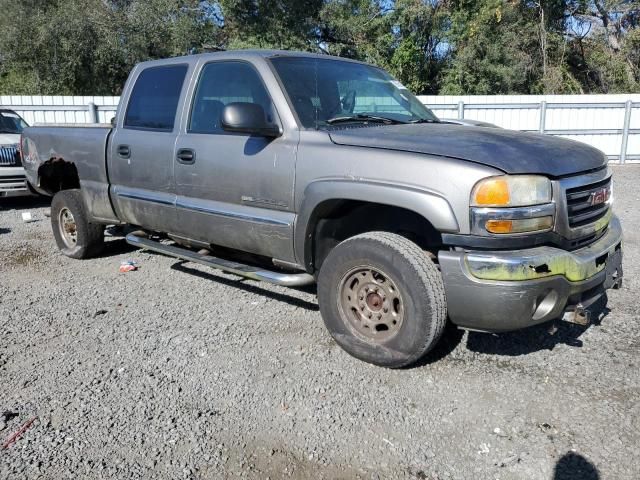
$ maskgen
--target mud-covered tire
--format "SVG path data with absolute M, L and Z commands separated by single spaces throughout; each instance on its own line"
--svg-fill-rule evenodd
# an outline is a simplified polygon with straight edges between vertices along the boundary
M 74 259 L 85 259 L 98 255 L 104 247 L 104 225 L 89 222 L 85 209 L 80 190 L 76 189 L 62 190 L 54 195 L 51 206 L 51 223 L 54 236 L 58 247 L 63 254 Z
M 323 263 L 318 278 L 318 295 L 320 310 L 326 327 L 336 342 L 349 354 L 368 363 L 391 368 L 398 368 L 410 365 L 418 360 L 437 344 L 446 326 L 447 312 L 443 281 L 440 272 L 429 256 L 418 246 L 402 236 L 385 232 L 371 232 L 352 237 L 337 245 L 329 254 Z

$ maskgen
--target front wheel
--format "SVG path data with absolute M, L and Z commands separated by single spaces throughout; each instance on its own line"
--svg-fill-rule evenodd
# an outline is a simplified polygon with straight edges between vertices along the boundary
M 104 225 L 89 222 L 86 212 L 80 190 L 76 189 L 58 191 L 53 198 L 51 206 L 51 223 L 54 236 L 58 247 L 64 255 L 77 259 L 89 258 L 100 253 L 104 245 Z
M 435 346 L 444 331 L 447 315 L 443 282 L 437 267 L 422 249 L 404 237 L 386 232 L 370 232 L 347 239 L 335 247 L 329 254 L 322 265 L 318 279 L 318 294 L 320 310 L 327 329 L 338 344 L 348 353 L 361 360 L 384 367 L 397 368 L 413 364 Z

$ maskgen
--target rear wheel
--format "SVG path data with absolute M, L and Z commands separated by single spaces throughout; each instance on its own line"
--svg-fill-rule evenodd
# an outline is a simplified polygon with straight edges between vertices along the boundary
M 55 194 L 51 206 L 51 221 L 53 233 L 58 247 L 65 256 L 77 259 L 89 258 L 100 253 L 104 245 L 104 225 L 89 222 L 81 196 L 80 190 L 74 189 L 70 190 L 63 190 Z
M 402 367 L 415 362 L 435 346 L 443 333 L 446 322 L 446 302 L 441 275 L 429 256 L 415 244 L 402 236 L 385 232 L 371 232 L 347 239 L 332 250 L 323 263 L 318 279 L 318 293 L 320 309 L 326 326 L 332 336 L 343 349 L 355 357 L 373 364 L 394 368 Z

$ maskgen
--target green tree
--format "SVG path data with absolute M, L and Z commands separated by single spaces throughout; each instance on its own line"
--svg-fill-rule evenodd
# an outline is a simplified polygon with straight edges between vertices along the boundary
M 0 93 L 107 95 L 119 93 L 131 68 L 139 61 L 185 54 L 202 46 L 205 39 L 212 36 L 215 25 L 206 15 L 199 0 L 71 0 L 19 1 L 1 0 L 0 8 L 5 14 L 0 19 Z
M 368 61 L 389 70 L 414 92 L 461 94 L 617 92 L 640 91 L 640 0 L 219 0 L 0 0 L 0 93 L 69 94 L 118 94 L 132 66 L 141 61 L 198 52 L 213 48 L 277 48 L 320 52 Z
M 222 33 L 226 47 L 231 49 L 244 48 L 262 48 L 293 49 L 307 51 L 317 49 L 316 40 L 318 24 L 318 16 L 324 0 L 220 0 L 220 6 L 222 17 L 223 29 Z
M 597 0 L 593 1 L 581 0 L 570 3 L 572 19 L 567 35 L 571 38 L 570 53 L 567 59 L 567 67 L 579 81 L 585 91 L 609 93 L 640 91 L 640 0 Z
M 395 4 L 395 8 L 391 17 L 393 24 L 392 30 L 395 34 L 395 47 L 391 55 L 390 62 L 392 72 L 411 90 L 420 94 L 425 93 L 432 94 L 438 92 L 441 72 L 446 65 L 448 53 L 447 29 L 449 24 L 449 14 L 446 3 L 436 0 L 427 1 L 421 0 L 397 0 Z
M 568 41 L 565 33 L 567 3 L 559 0 L 535 1 L 521 1 L 483 0 L 479 1 L 459 0 L 452 2 L 451 27 L 448 33 L 452 48 L 449 64 L 443 74 L 443 92 L 452 94 L 573 93 L 581 91 L 579 82 L 573 77 L 566 64 Z
M 319 37 L 317 41 L 319 49 L 326 53 L 360 60 L 376 64 L 384 67 L 388 67 L 394 39 L 391 31 L 392 27 L 389 16 L 390 9 L 373 0 L 351 0 L 339 1 L 335 0 L 326 2 L 319 15 L 320 19 Z

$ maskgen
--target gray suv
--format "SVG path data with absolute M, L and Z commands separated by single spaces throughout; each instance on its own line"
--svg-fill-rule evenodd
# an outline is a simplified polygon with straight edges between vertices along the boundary
M 321 315 L 336 343 L 356 358 L 382 366 L 401 367 L 417 361 L 439 341 L 448 320 L 462 328 L 492 332 L 513 330 L 559 318 L 581 323 L 588 322 L 587 307 L 622 282 L 621 225 L 612 213 L 611 174 L 605 154 L 587 145 L 563 139 L 499 129 L 459 126 L 441 122 L 399 82 L 376 66 L 328 56 L 279 51 L 233 51 L 146 62 L 136 66 L 127 81 L 113 125 L 27 128 L 22 143 L 28 179 L 41 192 L 53 195 L 51 222 L 61 252 L 76 259 L 94 256 L 103 245 L 105 225 L 131 225 L 135 230 L 126 237 L 131 244 L 254 279 L 294 287 L 316 282 Z
M 19 148 L 20 135 L 27 126 L 26 122 L 14 111 L 0 108 L 0 198 L 5 197 L 10 197 L 28 195 L 32 195 L 28 186 L 24 170 L 22 166 Z

